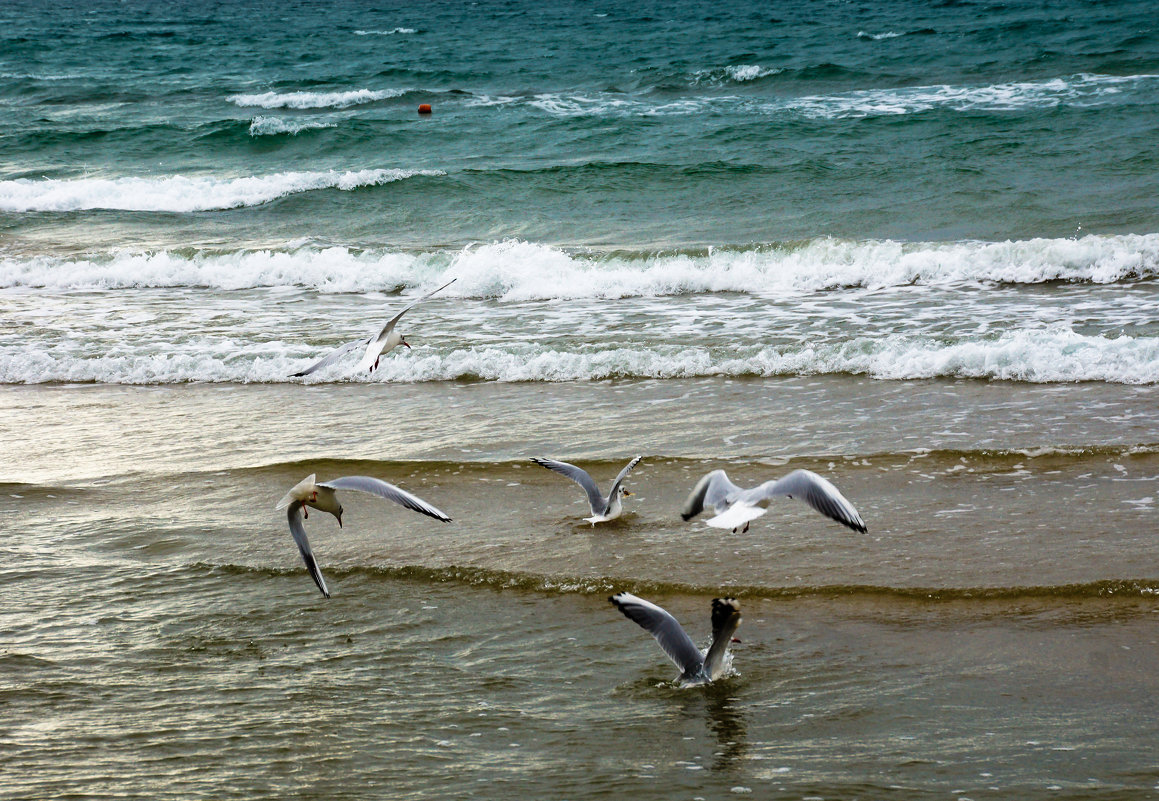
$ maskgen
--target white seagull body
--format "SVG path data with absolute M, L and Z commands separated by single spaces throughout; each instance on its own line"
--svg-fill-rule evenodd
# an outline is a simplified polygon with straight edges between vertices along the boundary
M 708 525 L 718 528 L 731 528 L 735 531 L 742 526 L 747 531 L 749 522 L 765 514 L 769 502 L 776 497 L 798 498 L 819 512 L 863 534 L 867 529 L 857 510 L 828 480 L 808 470 L 798 469 L 780 479 L 768 481 L 754 488 L 745 490 L 732 483 L 723 470 L 711 471 L 700 480 L 687 498 L 681 516 L 687 521 L 710 506 L 717 514 L 707 521 Z
M 739 603 L 734 598 L 717 598 L 712 601 L 712 641 L 707 651 L 702 652 L 671 614 L 657 605 L 626 592 L 610 596 L 609 601 L 626 616 L 650 633 L 669 657 L 682 672 L 679 681 L 686 686 L 713 682 L 728 671 L 727 649 L 741 620 Z
M 398 322 L 406 312 L 448 286 L 457 279 L 451 281 L 417 300 L 402 310 L 386 323 L 377 335 L 347 343 L 337 348 L 323 358 L 302 371 L 292 374 L 295 377 L 302 377 L 335 363 L 347 353 L 364 346 L 363 356 L 355 368 L 356 373 L 363 370 L 372 371 L 377 368 L 380 357 L 401 344 L 409 349 L 410 345 L 396 328 Z
M 296 485 L 278 502 L 276 509 L 286 508 L 289 528 L 311 576 L 324 596 L 329 598 L 330 594 L 310 547 L 302 521 L 309 514 L 305 507 L 312 507 L 335 515 L 341 528 L 343 509 L 336 496 L 335 490 L 346 489 L 368 492 L 444 522 L 450 522 L 451 518 L 436 508 L 410 493 L 376 478 L 364 476 L 351 476 L 338 478 L 322 483 L 315 483 L 316 476 L 312 474 Z
M 622 515 L 622 497 L 632 495 L 621 487 L 622 483 L 631 470 L 641 461 L 642 456 L 637 456 L 624 467 L 615 480 L 607 497 L 603 496 L 591 476 L 584 470 L 572 464 L 543 458 L 531 458 L 536 464 L 561 474 L 575 481 L 586 492 L 593 516 L 583 519 L 592 524 L 614 520 Z

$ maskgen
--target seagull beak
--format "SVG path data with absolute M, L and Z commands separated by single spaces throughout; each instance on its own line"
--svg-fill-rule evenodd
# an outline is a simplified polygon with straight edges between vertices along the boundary
M 634 493 L 627 490 L 622 490 L 622 495 L 626 497 L 630 497 L 634 495 Z
M 736 637 L 732 637 L 734 638 L 731 638 L 730 642 L 735 643 L 742 643 L 741 639 Z
M 411 349 L 411 347 L 408 342 L 404 341 L 406 340 L 401 340 L 400 343 L 401 344 L 409 349 Z

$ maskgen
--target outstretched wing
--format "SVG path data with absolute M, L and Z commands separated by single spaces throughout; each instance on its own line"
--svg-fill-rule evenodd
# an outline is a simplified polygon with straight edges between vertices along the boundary
M 851 503 L 826 479 L 808 470 L 799 469 L 778 480 L 766 482 L 758 487 L 743 493 L 739 501 L 746 503 L 753 504 L 779 496 L 799 499 L 804 501 L 815 510 L 857 531 L 864 533 L 867 529 L 860 515 Z
M 384 339 L 395 326 L 403 315 L 408 311 L 456 281 L 456 277 L 442 286 L 423 296 L 406 307 L 399 312 L 385 324 L 375 339 L 380 340 Z
M 327 598 L 331 597 L 311 549 L 304 529 L 301 511 L 303 504 L 299 500 L 289 505 L 287 512 L 289 528 L 294 540 L 298 547 L 303 560 L 312 578 L 322 593 Z
M 684 520 L 689 520 L 700 513 L 707 507 L 717 508 L 731 494 L 740 492 L 740 488 L 731 482 L 723 470 L 714 470 L 701 478 L 688 497 L 682 510 L 681 515 Z
M 636 466 L 641 460 L 643 456 L 636 456 L 625 466 L 617 476 L 608 495 L 609 500 L 615 498 L 618 488 L 626 477 Z
M 332 364 L 336 362 L 340 359 L 347 353 L 360 347 L 366 346 L 370 340 L 363 338 L 340 346 L 323 358 L 302 371 L 292 374 L 293 377 L 300 377 L 308 375 Z
M 531 461 L 541 466 L 566 476 L 578 484 L 587 494 L 592 513 L 596 515 L 603 515 L 607 509 L 607 502 L 600 492 L 594 481 L 586 471 L 572 464 L 544 458 L 531 457 Z
M 610 597 L 609 601 L 626 616 L 650 633 L 673 662 L 687 675 L 695 674 L 704 665 L 704 659 L 699 649 L 673 616 L 662 608 L 650 602 L 626 592 L 622 592 Z
M 712 603 L 712 616 L 713 641 L 705 657 L 705 669 L 710 681 L 717 679 L 724 666 L 724 659 L 733 634 L 741 622 L 740 605 L 734 598 L 715 598 Z
M 347 476 L 320 483 L 318 486 L 327 487 L 336 490 L 343 489 L 356 490 L 373 494 L 392 501 L 412 510 L 445 522 L 450 522 L 451 518 L 437 508 L 414 495 L 382 480 L 366 476 Z

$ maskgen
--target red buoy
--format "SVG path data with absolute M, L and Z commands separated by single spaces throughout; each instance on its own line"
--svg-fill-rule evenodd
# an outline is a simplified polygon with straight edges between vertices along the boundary
M 432 114 L 432 108 L 430 104 L 424 104 L 419 105 L 418 110 L 418 114 Z

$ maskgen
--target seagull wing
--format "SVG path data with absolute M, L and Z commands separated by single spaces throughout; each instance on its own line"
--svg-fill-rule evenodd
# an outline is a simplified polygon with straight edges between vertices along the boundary
M 712 603 L 712 618 L 713 640 L 706 655 L 704 667 L 710 681 L 717 679 L 724 666 L 724 659 L 733 634 L 741 622 L 739 603 L 734 598 L 715 598 Z
M 682 518 L 687 521 L 702 512 L 707 506 L 722 511 L 718 507 L 727 501 L 728 497 L 733 494 L 741 491 L 739 487 L 731 482 L 723 470 L 715 470 L 702 477 L 690 494 L 687 499 L 681 513 Z
M 637 465 L 641 460 L 643 456 L 637 456 L 630 461 L 621 471 L 617 476 L 608 495 L 609 500 L 614 498 L 620 485 L 627 476 Z
M 330 597 L 326 584 L 311 549 L 304 529 L 301 511 L 303 503 L 295 500 L 287 509 L 287 516 L 290 531 L 298 547 L 303 560 L 312 578 L 326 599 Z
M 300 377 L 308 375 L 334 363 L 347 353 L 359 347 L 366 346 L 370 340 L 363 338 L 340 346 L 323 358 L 302 371 L 292 374 L 293 377 Z
M 403 309 L 387 322 L 381 330 L 375 339 L 378 340 L 383 340 L 395 326 L 403 315 L 408 311 L 456 281 L 456 277 L 442 286 L 421 297 Z
M 386 341 L 389 335 L 403 315 L 408 311 L 456 281 L 458 279 L 452 279 L 451 281 L 415 301 L 400 311 L 383 326 L 377 336 L 365 341 L 366 349 L 364 354 L 354 371 L 360 372 L 371 368 L 375 363 L 381 354 Z
M 451 518 L 437 508 L 414 495 L 382 480 L 366 476 L 347 476 L 320 483 L 318 486 L 327 487 L 336 490 L 343 489 L 356 490 L 376 495 L 399 504 L 412 510 L 445 522 L 450 522 Z
M 566 476 L 581 486 L 587 494 L 592 513 L 597 516 L 606 513 L 608 501 L 603 497 L 594 481 L 586 471 L 572 464 L 544 458 L 534 458 L 530 460 L 541 466 Z
M 798 469 L 778 480 L 766 482 L 758 487 L 744 492 L 739 500 L 745 503 L 755 504 L 778 496 L 801 499 L 815 510 L 857 531 L 864 533 L 867 529 L 861 517 L 853 505 L 826 479 L 808 470 Z
M 673 616 L 661 607 L 626 592 L 622 592 L 610 597 L 609 601 L 627 617 L 650 633 L 669 657 L 685 675 L 692 675 L 698 672 L 704 664 L 704 658 L 699 649 Z

